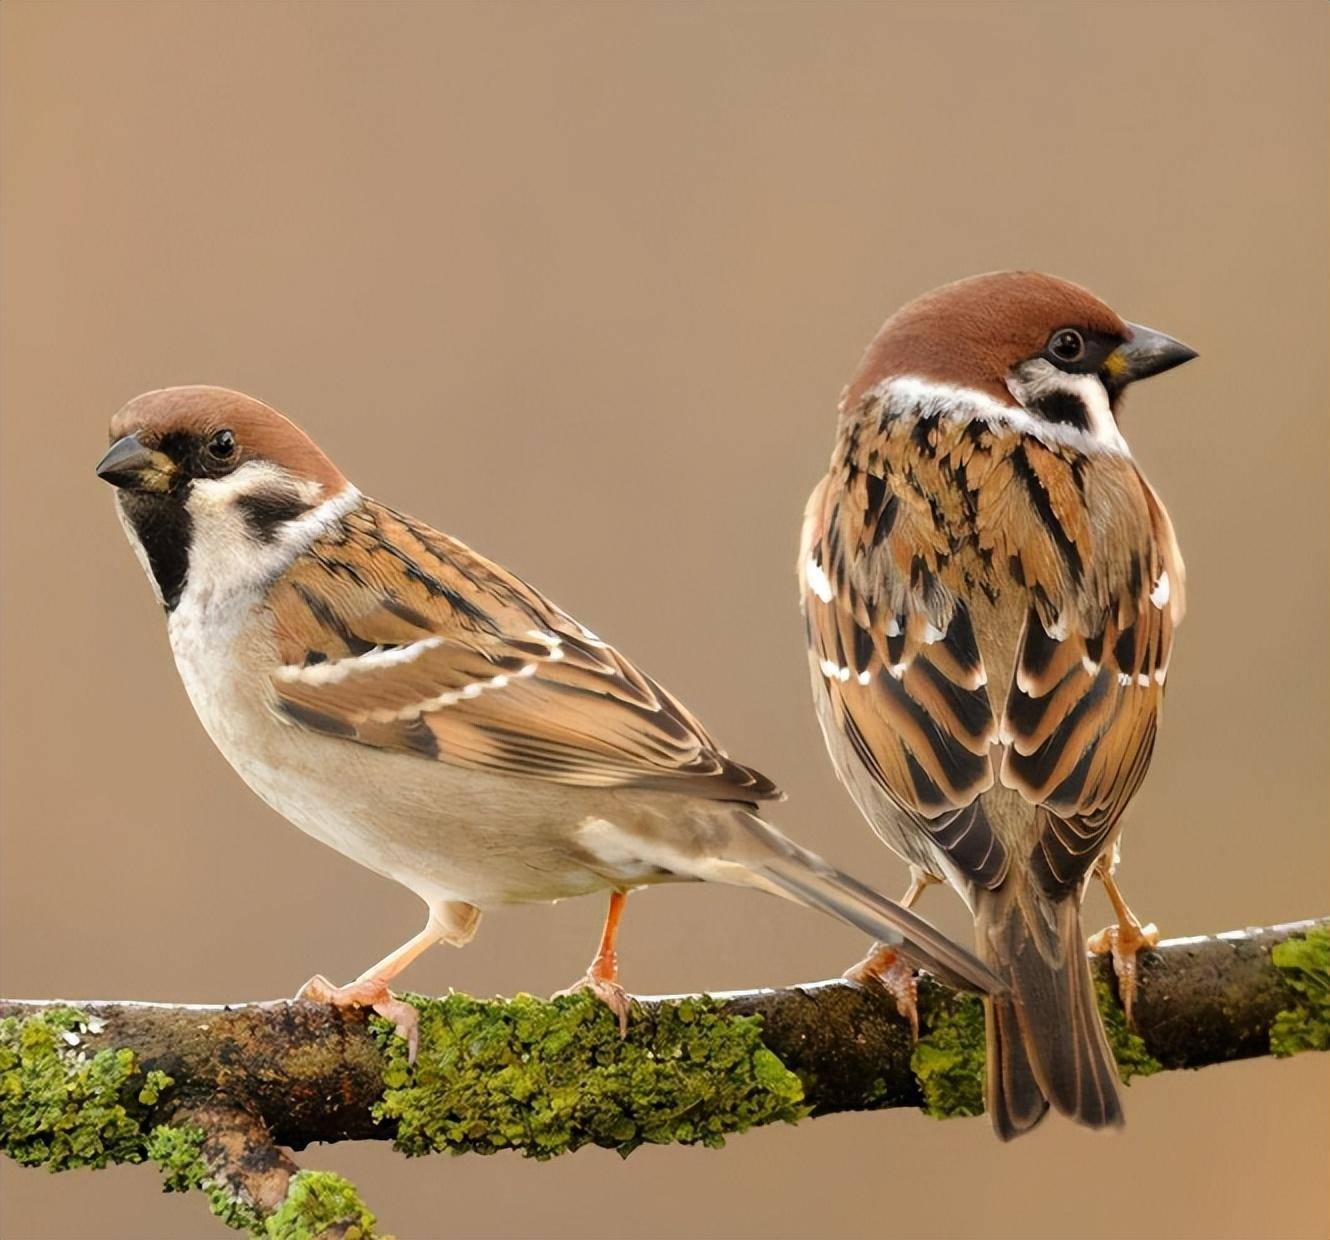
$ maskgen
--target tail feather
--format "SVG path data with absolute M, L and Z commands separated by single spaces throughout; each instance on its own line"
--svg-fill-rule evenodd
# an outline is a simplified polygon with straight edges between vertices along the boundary
M 995 1130 L 1002 1140 L 1009 1140 L 1035 1127 L 1049 1111 L 1049 1103 L 1040 1087 L 1025 1047 L 1025 1040 L 1020 1027 L 1015 1004 L 1010 998 L 995 998 L 988 1003 L 986 1020 L 988 1081 L 986 1106 Z
M 975 955 L 953 942 L 923 919 L 797 845 L 754 816 L 746 814 L 742 816 L 751 841 L 762 845 L 755 855 L 745 856 L 741 863 L 745 872 L 796 902 L 832 915 L 895 949 L 905 959 L 957 987 L 986 994 L 1005 990 L 1005 983 Z
M 1053 904 L 1026 891 L 1023 898 L 1007 893 L 984 893 L 976 909 L 979 951 L 1010 984 L 1010 994 L 988 1002 L 988 1108 L 997 1133 L 1007 1140 L 1037 1124 L 1050 1105 L 1069 1117 L 1094 1129 L 1123 1123 L 1116 1065 L 1100 1020 L 1092 981 L 1083 952 L 1078 900 L 1073 896 Z

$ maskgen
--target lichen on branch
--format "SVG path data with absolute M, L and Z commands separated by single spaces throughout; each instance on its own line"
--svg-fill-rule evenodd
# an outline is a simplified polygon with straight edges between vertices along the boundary
M 164 1191 L 203 1191 L 215 1216 L 228 1227 L 277 1240 L 311 1240 L 335 1232 L 345 1240 L 371 1240 L 374 1218 L 349 1182 L 329 1172 L 299 1171 L 287 1181 L 285 1195 L 266 1210 L 240 1192 L 208 1158 L 208 1133 L 198 1124 L 151 1123 L 154 1116 L 176 1110 L 175 1079 L 157 1067 L 144 1070 L 133 1047 L 117 1046 L 92 1050 L 89 1044 L 105 1031 L 105 1021 L 74 1007 L 51 1007 L 24 1018 L 10 1016 L 0 1020 L 0 1141 L 6 1154 L 21 1164 L 58 1171 L 120 1163 L 155 1162 L 162 1171 Z M 267 1140 L 265 1132 L 259 1142 L 250 1141 L 246 1154 Z
M 983 1115 L 985 1107 L 986 1042 L 983 1003 L 977 996 L 958 993 L 932 983 L 920 986 L 922 1034 L 912 1053 L 911 1067 L 923 1095 L 922 1108 L 926 1114 L 939 1119 Z M 1128 1025 L 1124 1011 L 1110 982 L 1102 976 L 1095 977 L 1096 996 L 1108 1038 L 1123 1083 L 1161 1071 L 1163 1066 L 1150 1054 L 1142 1037 Z
M 21 1164 L 59 1171 L 80 1167 L 104 1168 L 108 1163 L 139 1162 L 146 1156 L 141 1120 L 150 1102 L 135 1108 L 130 1100 L 136 1097 L 156 1101 L 169 1079 L 160 1074 L 149 1080 L 139 1069 L 133 1049 L 112 1046 L 90 1053 L 86 1035 L 99 1033 L 99 1023 L 78 1009 L 55 1006 L 26 1019 L 10 1017 L 0 1021 L 0 1129 L 6 1154 Z M 141 1078 L 142 1087 L 129 1088 Z
M 375 1118 L 395 1124 L 397 1148 L 410 1155 L 439 1151 L 492 1153 L 509 1147 L 541 1160 L 591 1144 L 629 1153 L 643 1143 L 722 1145 L 726 1137 L 760 1124 L 797 1121 L 808 1113 L 802 1083 L 762 1041 L 760 1018 L 728 1015 L 716 1001 L 702 996 L 635 1010 L 625 1038 L 605 1005 L 586 992 L 544 1001 L 525 994 L 510 1000 L 479 1000 L 456 993 L 440 1000 L 408 995 L 420 1018 L 419 1050 L 414 1066 L 408 1064 L 404 1045 L 381 1019 L 373 1022 L 385 1055 L 384 1094 L 374 1108 Z
M 0 1150 L 24 1165 L 60 1170 L 153 1160 L 161 1169 L 166 1191 L 199 1191 L 227 1226 L 283 1240 L 371 1240 L 376 1222 L 350 1183 L 330 1173 L 300 1169 L 280 1147 L 349 1139 L 390 1139 L 406 1154 L 516 1151 L 542 1159 L 593 1144 L 628 1153 L 645 1143 L 717 1144 L 749 1127 L 838 1111 L 917 1105 L 937 1117 L 979 1114 L 983 1107 L 984 1041 L 982 1002 L 923 977 L 920 981 L 921 1038 L 916 1044 L 886 993 L 843 982 L 819 982 L 777 990 L 639 1000 L 624 1040 L 607 1011 L 589 995 L 501 1000 L 409 997 L 420 1013 L 420 1050 L 414 1065 L 385 1023 L 357 1012 L 292 1001 L 209 1008 L 123 1003 L 49 1003 L 0 1000 Z M 1124 1022 L 1110 963 L 1090 960 L 1108 1035 L 1124 1078 L 1254 1056 L 1330 1049 L 1330 919 L 1167 942 L 1140 956 L 1134 1029 Z
M 1272 960 L 1297 998 L 1295 1005 L 1278 1013 L 1270 1031 L 1271 1053 L 1277 1057 L 1284 1057 L 1306 1051 L 1330 1051 L 1330 927 L 1312 928 L 1303 936 L 1292 937 L 1274 946 L 1271 951 Z
M 911 1067 L 923 1094 L 922 1110 L 935 1119 L 981 1115 L 984 1110 L 986 1052 L 983 1003 L 978 997 L 951 991 L 939 986 L 930 985 L 920 988 L 922 1035 L 912 1051 Z

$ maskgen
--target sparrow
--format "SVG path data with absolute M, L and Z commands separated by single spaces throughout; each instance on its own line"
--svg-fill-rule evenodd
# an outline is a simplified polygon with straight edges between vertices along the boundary
M 999 984 L 988 968 L 926 923 L 798 846 L 757 815 L 757 805 L 782 796 L 767 777 L 730 759 L 684 705 L 622 655 L 519 578 L 444 533 L 362 494 L 297 426 L 257 399 L 218 387 L 192 386 L 146 392 L 115 413 L 98 475 L 115 487 L 120 520 L 163 608 L 175 663 L 196 713 L 215 745 L 254 792 L 299 829 L 419 895 L 429 912 L 422 931 L 343 987 L 316 974 L 299 993 L 338 1006 L 371 1006 L 414 1038 L 414 1014 L 388 984 L 431 944 L 469 942 L 486 908 L 609 891 L 609 909 L 601 942 L 584 982 L 627 1026 L 628 1000 L 619 982 L 615 937 L 628 891 L 653 884 L 702 880 L 762 890 L 832 914 L 957 985 L 982 991 Z
M 907 908 L 931 882 L 949 882 L 974 914 L 977 952 L 1009 988 L 986 998 L 987 1110 L 1004 1140 L 1033 1128 L 1051 1106 L 1091 1128 L 1122 1123 L 1116 1069 L 1100 1020 L 1082 941 L 1079 907 L 1092 874 L 1101 877 L 1119 921 L 1096 945 L 1111 949 L 1130 1006 L 1135 952 L 1157 934 L 1131 914 L 1112 876 L 1123 813 L 1146 773 L 1156 735 L 1176 628 L 1183 616 L 1184 567 L 1168 512 L 1137 466 L 1118 423 L 1125 388 L 1196 357 L 1191 347 L 1123 319 L 1084 288 L 1040 273 L 1001 272 L 958 281 L 911 302 L 885 322 L 844 390 L 830 466 L 806 507 L 798 569 L 816 711 L 836 771 L 872 827 L 912 868 Z M 892 944 L 879 944 L 849 976 L 881 979 L 905 1006 L 913 999 Z

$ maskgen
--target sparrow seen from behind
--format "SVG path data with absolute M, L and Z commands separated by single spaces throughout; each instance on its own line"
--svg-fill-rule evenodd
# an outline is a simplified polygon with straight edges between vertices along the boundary
M 389 982 L 430 944 L 468 942 L 484 908 L 610 891 L 603 941 L 584 982 L 626 1022 L 629 1003 L 618 981 L 615 936 L 626 892 L 653 883 L 704 880 L 764 890 L 835 915 L 958 985 L 982 990 L 998 984 L 985 966 L 916 917 L 798 847 L 757 816 L 757 804 L 781 796 L 768 778 L 729 759 L 683 705 L 625 658 L 522 581 L 461 543 L 360 493 L 299 428 L 258 400 L 213 386 L 147 392 L 116 413 L 98 474 L 117 488 L 117 511 L 166 614 L 170 644 L 189 697 L 215 745 L 257 795 L 302 830 L 419 895 L 430 911 L 424 930 L 345 987 L 315 976 L 301 994 L 339 1005 L 372 1006 L 414 1036 L 413 1011 L 389 993 Z
M 1129 1016 L 1136 951 L 1155 936 L 1130 913 L 1112 878 L 1122 814 L 1145 775 L 1154 743 L 1176 627 L 1183 616 L 1183 565 L 1168 514 L 1131 456 L 1117 420 L 1125 387 L 1196 356 L 1177 340 L 1127 322 L 1083 288 L 1039 273 L 1004 272 L 962 280 L 912 302 L 889 319 L 869 347 L 843 396 L 831 466 L 807 505 L 799 568 L 814 695 L 821 726 L 838 773 L 878 835 L 912 865 L 907 908 L 930 881 L 948 881 L 975 915 L 977 952 L 1010 988 L 987 1000 L 989 1114 L 999 1135 L 1008 1139 L 1036 1125 L 1050 1106 L 1093 1128 L 1122 1122 L 1116 1067 L 1101 1024 L 1082 942 L 1080 904 L 1091 875 L 1102 878 L 1119 921 L 1096 945 L 1112 950 Z M 881 980 L 910 1007 L 910 976 L 886 943 L 848 975 Z

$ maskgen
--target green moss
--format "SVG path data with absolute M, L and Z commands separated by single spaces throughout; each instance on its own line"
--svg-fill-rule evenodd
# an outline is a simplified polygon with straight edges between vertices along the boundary
M 1330 927 L 1317 927 L 1300 936 L 1286 940 L 1272 948 L 1271 957 L 1298 998 L 1298 1006 L 1277 1013 L 1270 1034 L 1270 1046 L 1273 1056 L 1284 1057 L 1310 1050 L 1321 1051 L 1330 1050 Z
M 150 1134 L 147 1145 L 147 1156 L 158 1166 L 163 1176 L 163 1192 L 185 1192 L 201 1187 L 206 1171 L 202 1150 L 204 1135 L 202 1129 L 193 1125 L 182 1126 L 158 1125 Z
M 1129 1025 L 1112 987 L 1108 982 L 1096 975 L 1094 982 L 1098 1004 L 1109 1043 L 1117 1063 L 1119 1074 L 1123 1083 L 1129 1083 L 1135 1076 L 1148 1076 L 1163 1070 L 1163 1065 L 1149 1053 L 1143 1040 Z
M 276 1240 L 312 1240 L 335 1224 L 349 1224 L 346 1240 L 372 1240 L 375 1218 L 363 1205 L 354 1186 L 337 1174 L 304 1170 L 291 1177 L 284 1202 L 268 1218 L 222 1183 L 210 1178 L 203 1154 L 204 1131 L 196 1125 L 176 1126 L 162 1125 L 155 1128 L 148 1139 L 148 1155 L 162 1170 L 164 1191 L 175 1192 L 199 1189 L 207 1196 L 212 1213 L 229 1228 Z
M 211 1211 L 224 1225 L 234 1230 L 245 1230 L 255 1235 L 264 1235 L 265 1222 L 261 1214 L 249 1203 L 239 1197 L 226 1186 L 209 1178 L 206 1163 L 203 1156 L 204 1131 L 196 1125 L 158 1125 L 148 1137 L 147 1154 L 163 1173 L 163 1192 L 183 1192 L 198 1189 L 207 1197 Z
M 923 1112 L 935 1118 L 981 1115 L 984 1111 L 986 1050 L 983 1002 L 975 996 L 945 991 L 935 985 L 920 987 L 921 1022 L 926 1031 L 913 1048 L 911 1067 L 923 1093 Z
M 926 1031 L 914 1048 L 911 1065 L 923 1095 L 923 1111 L 936 1118 L 980 1115 L 985 1109 L 986 1050 L 983 1003 L 977 997 L 953 993 L 928 984 L 920 990 L 921 1023 Z M 1111 986 L 1096 977 L 1096 994 L 1104 1025 L 1123 1082 L 1163 1070 L 1161 1064 L 1150 1055 L 1143 1040 L 1129 1027 Z
M 335 1222 L 350 1223 L 349 1240 L 370 1240 L 374 1220 L 347 1181 L 335 1175 L 304 1170 L 293 1177 L 284 1204 L 268 1219 L 222 1184 L 209 1179 L 203 1154 L 204 1132 L 196 1126 L 147 1125 L 153 1108 L 158 1107 L 176 1082 L 159 1068 L 143 1073 L 131 1048 L 107 1048 L 90 1055 L 85 1036 L 98 1032 L 97 1022 L 73 1008 L 47 1010 L 30 1017 L 0 1019 L 0 1150 L 23 1165 L 47 1167 L 54 1171 L 152 1160 L 161 1168 L 165 1191 L 201 1190 L 208 1198 L 213 1213 L 229 1227 L 283 1240 L 310 1240 Z
M 32 1017 L 0 1019 L 0 1149 L 23 1165 L 43 1165 L 55 1171 L 79 1167 L 102 1167 L 111 1162 L 140 1162 L 144 1156 L 144 1137 L 138 1118 L 127 1110 L 125 1103 L 136 1095 L 130 1084 L 140 1073 L 132 1050 L 107 1048 L 90 1056 L 83 1039 L 91 1024 L 85 1014 L 73 1009 L 50 1009 Z M 170 1080 L 159 1073 L 142 1086 L 153 1098 Z
M 146 1074 L 144 1084 L 138 1092 L 138 1100 L 141 1104 L 151 1107 L 156 1105 L 165 1091 L 175 1084 L 174 1079 L 164 1072 L 158 1069 L 152 1069 Z
M 491 1153 L 508 1147 L 544 1159 L 591 1144 L 628 1153 L 644 1143 L 722 1145 L 726 1135 L 776 1121 L 793 1122 L 807 1114 L 801 1082 L 760 1040 L 760 1018 L 727 1016 L 715 1001 L 702 997 L 636 1016 L 621 1041 L 615 1020 L 604 1005 L 586 993 L 545 1001 L 525 994 L 508 1001 L 483 1001 L 456 994 L 438 1000 L 407 996 L 420 1013 L 420 1045 L 415 1067 L 407 1064 L 405 1045 L 382 1020 L 374 1025 L 387 1059 L 384 1096 L 375 1109 L 376 1119 L 397 1123 L 397 1148 L 411 1155 L 443 1150 Z
M 212 1201 L 214 1211 L 232 1226 L 251 1227 L 261 1222 L 218 1188 L 205 1185 L 201 1130 L 160 1125 L 145 1133 L 146 1118 L 175 1082 L 158 1068 L 142 1073 L 131 1048 L 108 1048 L 89 1055 L 84 1036 L 97 1028 L 84 1013 L 71 1009 L 51 1009 L 28 1018 L 0 1020 L 0 1148 L 23 1165 L 43 1165 L 54 1171 L 153 1160 L 161 1167 L 168 1192 L 203 1187 Z
M 336 1173 L 302 1170 L 291 1179 L 285 1201 L 267 1221 L 263 1234 L 274 1240 L 313 1240 L 335 1224 L 346 1225 L 345 1240 L 372 1240 L 375 1217 L 363 1204 L 354 1186 Z

